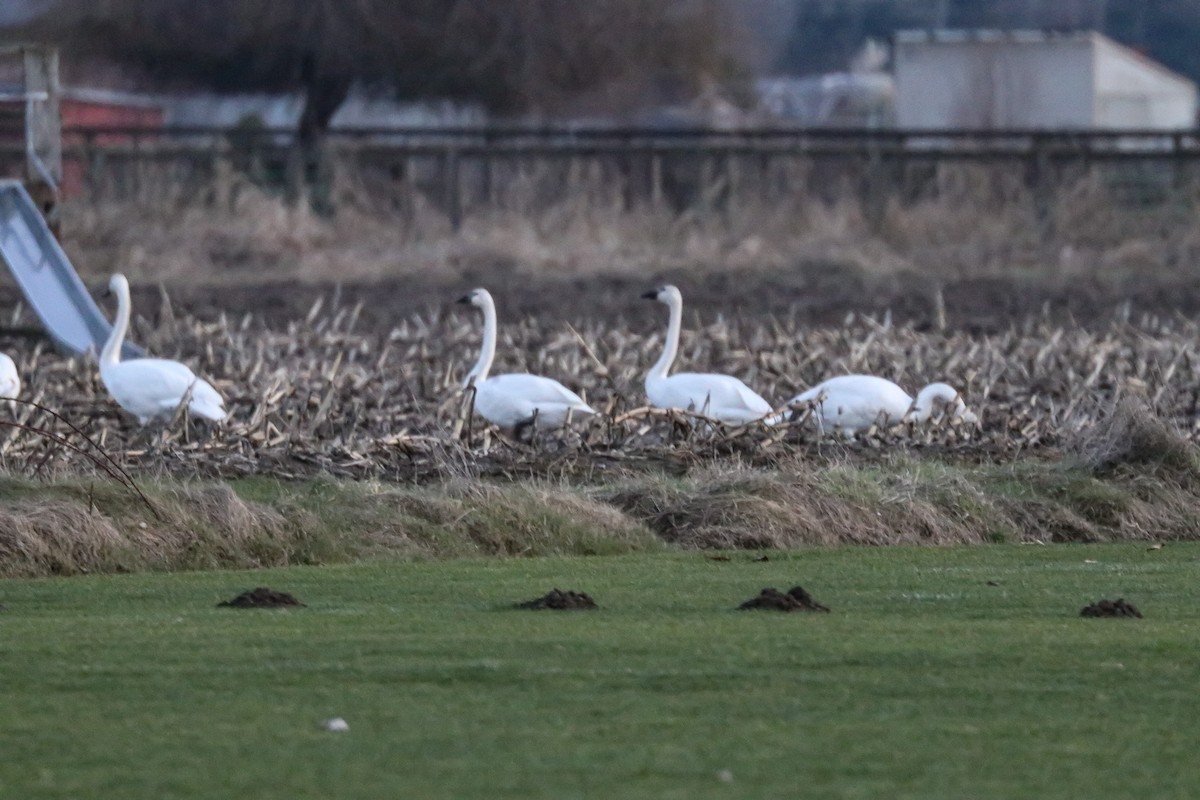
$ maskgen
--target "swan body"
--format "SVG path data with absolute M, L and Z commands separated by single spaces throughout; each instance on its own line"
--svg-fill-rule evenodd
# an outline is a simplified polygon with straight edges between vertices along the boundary
M 215 421 L 225 420 L 227 414 L 222 397 L 211 384 L 198 377 L 185 365 L 175 360 L 148 358 L 120 361 L 120 350 L 128 328 L 131 311 L 130 291 L 127 279 L 122 274 L 114 274 L 108 287 L 118 298 L 117 316 L 111 333 L 100 355 L 100 378 L 118 405 L 135 416 L 142 425 L 169 418 L 189 393 L 188 410 L 194 415 Z
M 21 379 L 14 360 L 6 354 L 0 352 L 0 399 L 13 399 L 19 396 L 22 386 Z
M 742 424 L 761 419 L 772 411 L 770 404 L 740 380 L 730 375 L 705 373 L 683 373 L 667 375 L 677 353 L 681 326 L 682 306 L 681 294 L 675 286 L 665 285 L 643 295 L 643 298 L 656 300 L 668 306 L 670 312 L 667 335 L 662 354 L 645 377 L 645 392 L 652 405 L 662 408 L 689 410 L 731 424 Z
M 874 425 L 889 427 L 906 420 L 920 423 L 940 412 L 953 419 L 973 424 L 978 421 L 976 415 L 967 409 L 958 391 L 944 383 L 932 383 L 921 390 L 915 399 L 893 382 L 877 376 L 865 375 L 845 375 L 829 379 L 792 398 L 788 405 L 816 402 L 814 417 L 823 432 L 839 430 L 848 435 L 853 435 Z
M 494 359 L 497 334 L 496 312 L 493 298 L 486 289 L 478 288 L 461 298 L 459 302 L 480 307 L 485 321 L 480 357 L 466 377 L 464 388 L 474 387 L 474 410 L 485 419 L 504 428 L 512 428 L 516 433 L 535 422 L 540 426 L 555 428 L 564 424 L 569 416 L 592 415 L 598 413 L 573 392 L 557 381 L 546 377 L 525 373 L 504 374 L 488 377 Z

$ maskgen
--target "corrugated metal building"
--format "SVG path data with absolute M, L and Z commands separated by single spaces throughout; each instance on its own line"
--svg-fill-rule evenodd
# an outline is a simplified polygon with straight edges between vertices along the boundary
M 1135 51 L 1095 32 L 1054 34 L 1037 31 L 901 31 L 895 36 L 894 59 L 898 127 L 915 129 L 990 128 L 1048 129 L 1187 129 L 1197 125 L 1197 85 Z

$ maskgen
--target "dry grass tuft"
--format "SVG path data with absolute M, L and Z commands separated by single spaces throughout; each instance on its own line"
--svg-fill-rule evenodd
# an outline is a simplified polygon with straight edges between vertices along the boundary
M 668 542 L 686 548 L 711 549 L 739 548 L 770 549 L 818 545 L 979 544 L 1002 542 L 1098 541 L 1120 539 L 1192 539 L 1200 537 L 1200 484 L 1178 485 L 1155 480 L 1140 472 L 1100 477 L 1080 468 L 1057 463 L 1046 464 L 959 466 L 900 455 L 871 466 L 836 460 L 825 464 L 793 463 L 774 472 L 713 468 L 683 478 L 637 479 L 605 493 L 605 499 L 648 525 Z
M 136 566 L 136 555 L 130 551 L 130 542 L 112 519 L 94 513 L 84 504 L 59 499 L 20 500 L 0 509 L 0 573 L 7 577 L 79 574 L 94 571 L 118 572 Z
M 973 465 L 900 453 L 869 461 L 845 455 L 787 458 L 771 466 L 738 463 L 736 458 L 696 465 L 678 475 L 643 469 L 581 487 L 525 481 L 452 478 L 418 487 L 390 487 L 375 482 L 311 480 L 297 484 L 266 479 L 166 488 L 155 484 L 147 488 L 158 515 L 117 487 L 68 481 L 44 486 L 8 480 L 0 507 L 0 576 L 185 569 L 244 568 L 405 557 L 534 556 L 569 554 L 601 555 L 654 550 L 667 546 L 688 549 L 780 549 L 810 546 L 979 544 L 1006 541 L 1038 542 L 1200 538 L 1200 480 L 1162 480 L 1163 460 L 1150 471 L 1128 454 L 1149 458 L 1159 440 L 1133 438 L 1102 467 L 1064 462 Z
M 531 486 L 494 486 L 480 482 L 453 481 L 425 489 L 384 488 L 374 484 L 314 482 L 292 487 L 280 484 L 257 500 L 243 499 L 227 483 L 147 487 L 158 516 L 110 486 L 65 482 L 44 486 L 6 479 L 7 500 L 0 502 L 0 576 L 64 575 L 97 572 L 266 567 L 400 557 L 525 556 L 565 554 L 594 555 L 658 549 L 662 544 L 645 525 L 601 502 L 571 491 Z
M 450 480 L 442 485 L 420 489 L 379 490 L 366 496 L 359 521 L 375 520 L 359 531 L 378 552 L 405 552 L 441 556 L 495 555 L 508 556 L 536 556 L 562 554 L 602 555 L 658 548 L 659 544 L 645 526 L 606 505 L 573 492 L 529 485 L 497 485 L 481 481 Z
M 1200 451 L 1173 422 L 1160 417 L 1146 397 L 1135 395 L 1124 395 L 1092 425 L 1076 434 L 1067 449 L 1074 453 L 1085 467 L 1099 475 L 1125 469 L 1161 477 L 1169 477 L 1191 485 L 1200 484 Z
M 681 480 L 644 481 L 624 486 L 606 499 L 644 521 L 667 541 L 687 548 L 729 548 L 774 549 L 813 545 L 862 544 L 866 545 L 970 543 L 992 541 L 997 523 L 993 506 L 978 489 L 951 471 L 934 478 L 911 464 L 881 471 L 842 463 L 818 467 L 796 464 L 778 472 L 766 473 L 713 468 Z

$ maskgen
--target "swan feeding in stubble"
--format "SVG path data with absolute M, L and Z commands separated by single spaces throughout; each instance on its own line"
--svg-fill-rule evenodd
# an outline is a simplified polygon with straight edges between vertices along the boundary
M 0 399 L 13 399 L 19 396 L 22 386 L 21 379 L 14 360 L 6 354 L 0 352 Z
M 976 415 L 967 409 L 958 391 L 944 383 L 932 383 L 920 391 L 915 399 L 892 381 L 872 375 L 845 375 L 829 379 L 794 397 L 787 405 L 815 402 L 814 419 L 824 432 L 840 431 L 850 436 L 874 426 L 887 427 L 906 421 L 921 423 L 938 413 L 972 425 L 978 421 Z
M 669 309 L 668 329 L 662 354 L 647 374 L 645 381 L 646 394 L 652 405 L 662 408 L 689 410 L 728 424 L 742 424 L 761 419 L 772 411 L 770 404 L 740 380 L 730 375 L 703 373 L 682 373 L 667 375 L 677 353 L 680 334 L 682 311 L 682 299 L 680 291 L 674 285 L 666 285 L 641 295 L 646 299 L 652 299 L 667 305 Z
M 565 423 L 569 415 L 575 416 L 592 415 L 598 413 L 576 394 L 557 381 L 541 376 L 524 373 L 506 374 L 488 377 L 495 354 L 497 335 L 497 319 L 494 301 L 487 289 L 477 288 L 461 298 L 458 303 L 474 305 L 482 310 L 484 325 L 481 352 L 478 360 L 465 379 L 464 388 L 468 389 L 474 384 L 474 410 L 483 418 L 503 428 L 511 428 L 517 437 L 525 427 L 535 423 L 541 427 L 557 428 Z
M 227 415 L 223 399 L 212 385 L 196 376 L 186 365 L 170 359 L 144 358 L 120 361 L 121 347 L 129 326 L 131 311 L 130 288 L 127 280 L 122 274 L 114 274 L 110 281 L 109 290 L 117 295 L 118 307 L 113 328 L 100 356 L 100 375 L 104 385 L 118 405 L 135 416 L 142 425 L 172 417 L 189 391 L 188 409 L 191 414 L 215 421 L 224 420 Z

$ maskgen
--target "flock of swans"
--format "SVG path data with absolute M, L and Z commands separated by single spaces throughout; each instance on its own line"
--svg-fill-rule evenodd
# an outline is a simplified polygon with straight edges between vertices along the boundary
M 644 391 L 652 407 L 684 411 L 731 426 L 760 422 L 771 426 L 794 418 L 798 408 L 812 409 L 811 418 L 821 432 L 853 436 L 874 426 L 887 427 L 904 422 L 922 422 L 936 415 L 971 424 L 978 422 L 955 389 L 944 383 L 932 383 L 913 397 L 892 381 L 872 375 L 835 376 L 790 399 L 779 411 L 736 376 L 712 373 L 669 373 L 678 353 L 682 315 L 682 295 L 677 287 L 666 284 L 642 296 L 668 306 L 669 314 L 664 350 L 645 376 Z M 124 275 L 114 274 L 108 290 L 118 298 L 114 325 L 98 359 L 101 381 L 115 402 L 143 425 L 168 422 L 185 407 L 190 414 L 219 423 L 228 415 L 220 392 L 181 362 L 153 357 L 121 361 L 120 352 L 129 327 L 131 312 L 130 286 Z M 464 389 L 473 393 L 473 412 L 519 438 L 531 425 L 555 429 L 575 419 L 599 413 L 579 396 L 555 379 L 524 373 L 490 375 L 497 345 L 497 314 L 494 301 L 487 289 L 476 288 L 458 301 L 479 308 L 484 319 L 480 356 L 465 378 Z M 17 398 L 22 383 L 13 359 L 0 353 L 0 398 Z
M 979 422 L 954 388 L 942 382 L 929 384 L 914 398 L 892 381 L 872 375 L 845 375 L 832 378 L 790 399 L 785 405 L 788 410 L 780 411 L 735 376 L 712 373 L 669 373 L 677 355 L 682 321 L 682 295 L 677 287 L 666 284 L 642 296 L 665 304 L 669 310 L 667 333 L 662 353 L 646 375 L 644 387 L 651 406 L 691 412 L 731 426 L 753 423 L 776 424 L 793 418 L 795 407 L 811 407 L 819 431 L 854 436 L 874 426 L 883 428 L 906 422 L 921 423 L 937 415 L 972 425 Z M 535 423 L 557 428 L 571 418 L 598 413 L 580 397 L 552 378 L 521 373 L 487 377 L 496 351 L 497 319 L 494 301 L 487 289 L 478 288 L 459 300 L 482 309 L 484 325 L 480 358 L 465 379 L 464 388 L 475 392 L 474 412 L 519 437 L 523 429 Z

